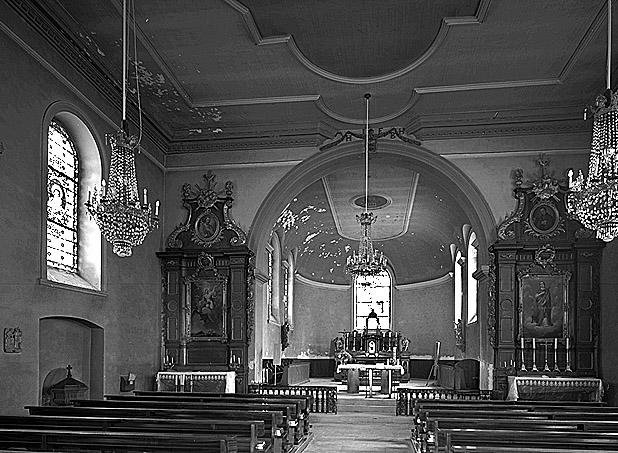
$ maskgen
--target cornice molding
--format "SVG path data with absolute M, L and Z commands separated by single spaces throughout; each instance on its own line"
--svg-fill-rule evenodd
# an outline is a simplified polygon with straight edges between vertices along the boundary
M 394 285 L 394 288 L 401 291 L 419 289 L 431 287 L 441 285 L 448 282 L 452 279 L 451 273 L 449 272 L 443 276 L 438 278 L 426 281 L 407 284 Z
M 532 135 L 563 134 L 577 134 L 590 131 L 590 126 L 581 120 L 567 120 L 565 121 L 518 123 L 511 123 L 495 125 L 489 124 L 485 124 L 460 126 L 422 126 L 412 130 L 413 134 L 422 141 L 446 139 L 489 137 L 519 136 Z
M 312 280 L 306 277 L 305 277 L 298 273 L 295 273 L 295 280 L 306 285 L 328 290 L 339 291 L 347 291 L 352 289 L 351 283 L 346 285 L 340 284 L 329 283 Z

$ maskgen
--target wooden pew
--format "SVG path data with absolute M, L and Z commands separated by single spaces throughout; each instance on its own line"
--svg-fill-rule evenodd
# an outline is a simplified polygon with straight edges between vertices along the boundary
M 245 399 L 257 399 L 266 398 L 276 400 L 285 400 L 289 399 L 297 401 L 298 400 L 303 401 L 301 402 L 303 412 L 309 413 L 312 402 L 310 395 L 279 395 L 252 393 L 217 393 L 195 392 L 180 392 L 158 391 L 134 391 L 132 395 L 143 397 L 159 397 L 163 398 L 168 397 L 184 397 L 191 398 L 212 397 L 239 397 Z
M 63 406 L 25 406 L 31 415 L 81 417 L 135 418 L 171 419 L 175 421 L 182 420 L 229 420 L 233 421 L 244 420 L 258 420 L 264 423 L 265 431 L 270 434 L 273 451 L 278 453 L 283 451 L 288 445 L 293 444 L 292 439 L 288 439 L 289 434 L 285 425 L 285 418 L 282 411 L 244 410 L 237 411 L 221 409 L 193 409 L 118 407 L 85 407 Z
M 561 411 L 559 407 L 550 408 L 539 406 L 531 407 L 506 407 L 501 410 L 470 409 L 466 408 L 457 409 L 453 407 L 443 408 L 426 408 L 421 405 L 421 412 L 414 419 L 414 425 L 412 429 L 413 440 L 422 446 L 431 443 L 432 435 L 435 437 L 434 425 L 444 419 L 459 420 L 473 419 L 484 420 L 490 425 L 494 420 L 496 425 L 507 423 L 511 421 L 525 425 L 527 421 L 530 427 L 535 423 L 547 425 L 551 422 L 558 421 L 557 426 L 561 420 L 566 427 L 579 422 L 580 430 L 590 429 L 601 426 L 614 432 L 618 416 L 618 412 L 603 412 Z
M 284 403 L 275 403 L 269 402 L 265 403 L 241 401 L 235 402 L 211 401 L 192 401 L 188 402 L 182 401 L 151 401 L 147 400 L 131 401 L 89 400 L 73 400 L 74 407 L 122 407 L 127 408 L 131 407 L 148 408 L 192 409 L 207 409 L 218 410 L 245 411 L 249 410 L 260 411 L 282 411 L 285 417 L 284 422 L 290 435 L 290 439 L 295 443 L 299 443 L 303 435 L 303 426 L 299 421 L 299 416 L 296 404 Z
M 291 443 L 298 444 L 303 437 L 302 426 L 299 422 L 296 405 L 292 404 L 276 403 L 258 403 L 244 402 L 228 403 L 213 401 L 200 402 L 168 401 L 119 401 L 97 400 L 73 400 L 74 407 L 99 407 L 122 408 L 163 408 L 183 410 L 188 410 L 192 409 L 199 410 L 259 411 L 280 411 L 284 413 L 284 418 L 283 422 L 287 428 L 288 435 L 288 439 Z
M 444 444 L 444 439 L 438 439 L 440 430 L 461 428 L 464 429 L 477 429 L 490 431 L 497 430 L 534 430 L 585 432 L 605 432 L 618 433 L 618 421 L 594 420 L 533 420 L 513 418 L 501 419 L 452 418 L 438 418 L 429 421 L 430 427 L 430 435 L 421 439 L 420 443 L 422 451 L 428 451 L 431 444 Z
M 231 436 L 219 435 L 175 433 L 165 432 L 161 433 L 145 432 L 111 432 L 80 430 L 0 428 L 0 448 L 19 448 L 67 451 L 79 449 L 79 451 L 135 450 L 145 452 L 179 452 L 238 453 L 235 437 Z
M 273 450 L 271 438 L 264 439 L 265 433 L 264 421 L 258 420 L 238 420 L 172 419 L 138 418 L 86 417 L 52 416 L 44 416 L 30 415 L 28 416 L 0 416 L 0 428 L 27 429 L 52 429 L 121 432 L 162 432 L 235 435 L 238 441 L 238 447 L 244 451 L 257 452 L 268 452 Z
M 437 440 L 444 437 L 445 441 L 443 446 L 436 441 L 435 452 L 443 451 L 451 453 L 454 445 L 470 448 L 480 446 L 484 447 L 537 448 L 544 448 L 548 453 L 553 448 L 594 449 L 608 451 L 618 451 L 618 432 L 596 432 L 592 433 L 586 432 L 536 430 L 513 430 L 495 429 L 491 430 L 460 428 L 448 429 L 438 428 L 436 435 Z
M 299 433 L 303 435 L 308 435 L 310 431 L 309 414 L 309 397 L 303 396 L 298 397 L 282 396 L 278 396 L 272 397 L 267 395 L 219 393 L 220 394 L 179 392 L 150 392 L 146 395 L 142 393 L 138 395 L 106 395 L 105 399 L 109 401 L 161 401 L 184 402 L 205 402 L 236 403 L 245 404 L 248 402 L 252 404 L 256 403 L 269 404 L 292 404 L 296 406 L 296 420 L 299 425 Z

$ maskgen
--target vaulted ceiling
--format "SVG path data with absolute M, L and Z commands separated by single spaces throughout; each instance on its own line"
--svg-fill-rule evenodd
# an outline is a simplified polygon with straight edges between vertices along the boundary
M 535 128 L 540 132 L 590 128 L 579 120 L 582 106 L 604 87 L 605 29 L 605 0 L 572 0 L 550 1 L 528 0 L 344 0 L 338 1 L 308 0 L 289 2 L 269 0 L 136 0 L 135 8 L 138 44 L 138 64 L 145 112 L 151 122 L 171 143 L 167 152 L 210 151 L 223 141 L 272 138 L 271 146 L 319 144 L 341 129 L 356 127 L 363 121 L 363 93 L 373 93 L 372 123 L 377 126 L 398 126 L 426 141 L 441 137 L 516 133 L 518 128 Z M 40 5 L 88 56 L 89 63 L 112 78 L 120 76 L 121 0 L 48 0 Z
M 398 285 L 428 281 L 442 277 L 452 269 L 451 243 L 462 248 L 462 226 L 471 222 L 447 188 L 443 187 L 440 182 L 418 172 L 408 159 L 377 153 L 370 160 L 369 193 L 375 201 L 380 197 L 388 201 L 383 207 L 370 206 L 377 218 L 371 230 L 375 248 L 382 251 L 390 262 Z M 360 158 L 348 163 L 345 169 L 325 176 L 292 196 L 278 223 L 287 230 L 284 234 L 284 251 L 296 251 L 297 271 L 306 278 L 326 283 L 349 284 L 350 279 L 345 272 L 346 258 L 358 249 L 360 229 L 355 216 L 364 210 L 354 200 L 364 199 L 364 159 Z

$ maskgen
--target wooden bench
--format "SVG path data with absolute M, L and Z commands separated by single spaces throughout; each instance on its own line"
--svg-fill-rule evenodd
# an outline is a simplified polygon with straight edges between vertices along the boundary
M 143 408 L 131 407 L 127 408 L 117 407 L 84 407 L 62 406 L 25 406 L 31 415 L 81 417 L 133 418 L 171 419 L 175 421 L 184 420 L 194 421 L 199 420 L 216 420 L 220 421 L 227 420 L 233 421 L 246 420 L 258 420 L 264 423 L 265 432 L 270 434 L 273 451 L 278 453 L 285 450 L 287 446 L 293 444 L 293 440 L 288 438 L 289 434 L 284 422 L 284 414 L 280 411 L 260 411 L 248 410 L 242 411 L 202 409 Z
M 618 421 L 592 420 L 534 420 L 513 418 L 499 419 L 455 418 L 437 418 L 429 421 L 429 432 L 426 436 L 421 435 L 419 444 L 422 451 L 429 451 L 431 446 L 437 442 L 442 445 L 445 441 L 438 438 L 440 430 L 462 428 L 489 430 L 532 430 L 563 431 L 586 432 L 610 432 L 614 433 L 618 432 Z
M 134 401 L 85 400 L 73 400 L 74 407 L 98 407 L 121 408 L 143 408 L 166 409 L 189 410 L 193 409 L 198 410 L 245 411 L 262 411 L 266 412 L 275 411 L 283 412 L 284 416 L 283 424 L 287 427 L 286 432 L 288 433 L 287 440 L 294 444 L 298 444 L 302 438 L 304 430 L 304 426 L 298 417 L 297 408 L 295 404 L 274 403 L 242 402 L 228 403 L 213 401 L 200 402 L 200 401 L 191 402 L 177 401 L 150 401 L 146 400 Z
M 177 393 L 167 392 L 164 394 L 157 394 L 158 392 L 151 392 L 146 395 L 142 394 L 136 395 L 106 395 L 105 399 L 109 401 L 160 401 L 183 402 L 203 402 L 234 403 L 247 404 L 245 403 L 276 404 L 296 405 L 295 409 L 296 417 L 300 427 L 299 432 L 304 435 L 308 435 L 310 431 L 309 414 L 309 397 L 272 396 L 253 394 L 238 394 L 222 393 L 218 394 L 200 393 Z
M 590 448 L 608 451 L 618 451 L 618 432 L 596 432 L 592 433 L 588 432 L 535 430 L 513 430 L 495 429 L 489 430 L 461 428 L 447 429 L 437 428 L 435 452 L 443 451 L 451 453 L 453 446 L 470 448 L 480 446 L 484 447 L 537 448 L 544 448 L 546 452 L 556 448 L 586 449 Z M 445 439 L 444 444 L 438 443 L 441 438 Z
M 254 452 L 259 451 L 273 451 L 271 438 L 265 438 L 265 429 L 263 421 L 253 420 L 207 420 L 136 418 L 86 417 L 52 416 L 44 416 L 30 415 L 28 416 L 0 416 L 0 428 L 39 429 L 56 429 L 121 432 L 162 432 L 236 435 L 238 442 L 238 447 L 244 451 Z
M 175 398 L 182 397 L 180 398 L 188 397 L 186 398 L 219 397 L 223 398 L 230 397 L 235 397 L 245 399 L 257 399 L 266 398 L 274 400 L 288 400 L 301 401 L 302 409 L 304 413 L 308 413 L 311 411 L 312 401 L 311 395 L 282 395 L 251 393 L 216 393 L 194 392 L 179 392 L 157 391 L 134 391 L 132 395 L 143 397 L 149 397 L 166 398 L 171 397 Z M 107 397 L 115 397 L 116 395 L 105 396 Z
M 508 407 L 500 411 L 475 409 L 436 408 L 426 409 L 423 405 L 422 410 L 414 420 L 412 431 L 413 440 L 422 446 L 431 443 L 432 436 L 437 436 L 434 429 L 435 424 L 440 425 L 440 421 L 448 419 L 461 421 L 463 427 L 465 420 L 474 419 L 480 424 L 484 421 L 489 425 L 498 425 L 503 426 L 511 422 L 514 425 L 518 423 L 531 428 L 535 423 L 547 427 L 553 422 L 556 427 L 562 424 L 566 427 L 571 426 L 578 426 L 580 430 L 597 430 L 601 428 L 615 431 L 618 418 L 618 413 L 612 413 L 606 412 L 602 413 L 575 411 L 560 411 L 558 407 L 551 410 L 541 410 L 541 406 L 532 408 L 520 407 Z
M 18 448 L 66 451 L 79 449 L 79 451 L 134 450 L 145 452 L 184 452 L 235 453 L 239 451 L 234 436 L 187 433 L 119 432 L 91 431 L 87 430 L 39 429 L 0 428 L 0 448 Z

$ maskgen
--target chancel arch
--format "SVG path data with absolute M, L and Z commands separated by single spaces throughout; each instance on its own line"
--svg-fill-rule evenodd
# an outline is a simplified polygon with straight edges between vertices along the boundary
M 443 158 L 421 147 L 406 143 L 385 140 L 379 143 L 377 152 L 370 157 L 370 190 L 387 200 L 386 208 L 374 210 L 378 217 L 374 228 L 374 246 L 389 256 L 393 272 L 393 311 L 397 314 L 392 324 L 396 327 L 413 331 L 416 322 L 424 316 L 437 316 L 446 318 L 435 334 L 425 335 L 415 331 L 411 345 L 427 343 L 422 349 L 441 339 L 454 346 L 453 319 L 452 259 L 449 249 L 450 243 L 463 243 L 461 235 L 463 224 L 469 224 L 478 234 L 479 262 L 487 262 L 487 246 L 495 235 L 493 217 L 486 201 L 472 181 L 459 169 Z M 274 186 L 260 207 L 250 229 L 249 246 L 257 251 L 256 268 L 265 270 L 267 255 L 264 251 L 274 225 L 286 209 L 292 211 L 297 223 L 287 224 L 283 249 L 296 247 L 298 251 L 296 262 L 296 306 L 310 311 L 322 330 L 330 329 L 334 334 L 352 324 L 352 319 L 339 325 L 341 310 L 352 314 L 350 303 L 353 299 L 351 279 L 344 273 L 345 257 L 358 247 L 359 229 L 354 219 L 354 196 L 363 189 L 358 176 L 363 151 L 361 143 L 351 142 L 314 155 L 294 168 Z M 264 328 L 264 337 L 256 339 L 256 371 L 259 366 L 259 352 L 268 350 L 270 344 L 278 340 L 268 335 L 276 332 Z M 307 342 L 299 353 L 310 356 L 328 354 L 326 341 L 319 345 Z M 478 359 L 485 360 L 486 347 L 482 346 L 485 334 L 481 328 L 472 340 L 477 343 Z M 303 333 L 297 322 L 288 353 L 295 354 L 295 342 L 303 342 Z M 433 239 L 429 240 L 420 233 L 419 220 L 433 226 Z M 393 218 L 396 203 L 412 207 L 398 210 L 398 219 Z M 437 242 L 443 245 L 434 253 L 429 253 Z M 430 266 L 414 264 L 426 259 Z M 439 208 L 419 211 L 422 206 Z M 312 302 L 317 305 L 312 308 L 305 308 Z M 453 220 L 446 221 L 446 211 Z M 418 241 L 410 241 L 416 233 Z

